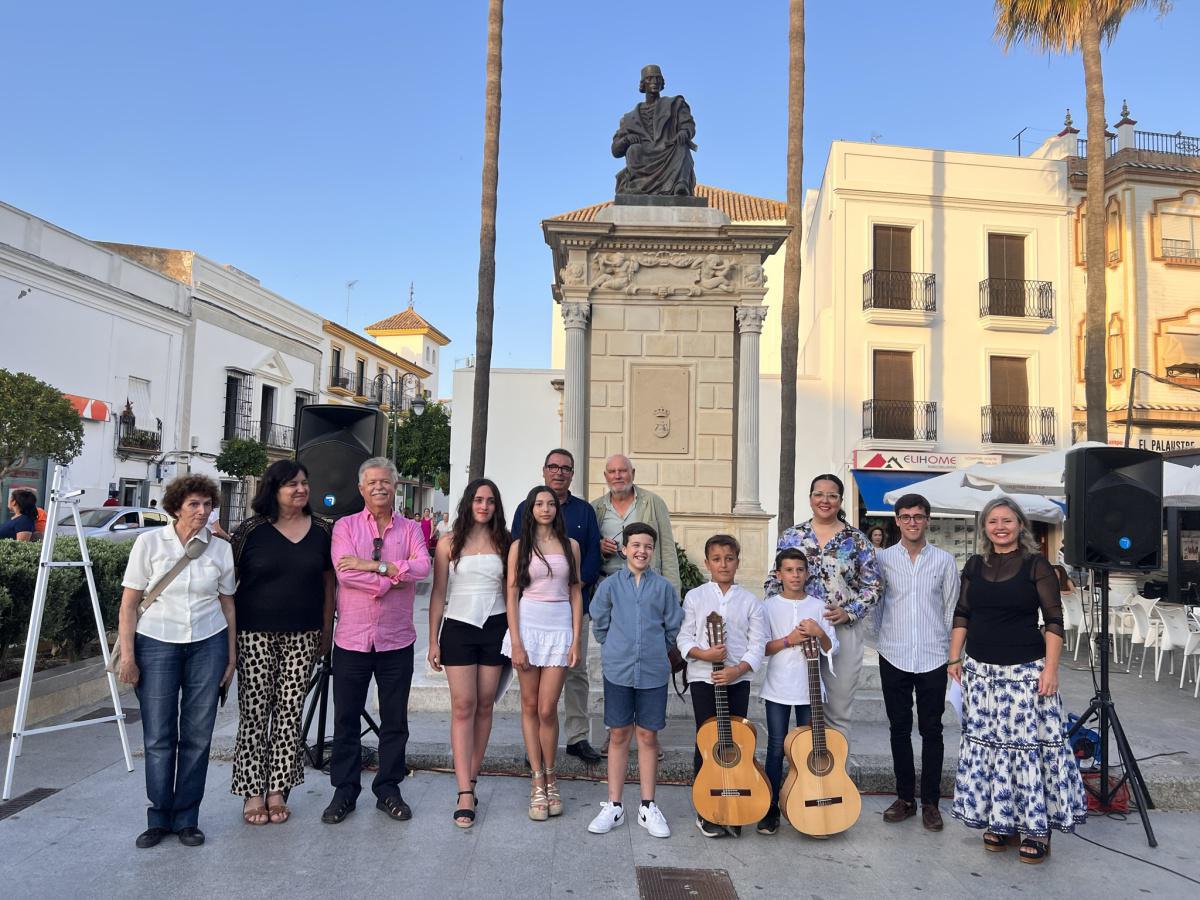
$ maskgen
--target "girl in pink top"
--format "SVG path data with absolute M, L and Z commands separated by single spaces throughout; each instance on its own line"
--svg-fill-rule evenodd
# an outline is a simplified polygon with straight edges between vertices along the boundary
M 563 806 L 554 771 L 559 732 L 557 708 L 567 669 L 576 664 L 582 621 L 582 604 L 578 543 L 566 535 L 565 524 L 554 492 L 542 484 L 528 493 L 520 534 L 509 549 L 507 595 L 508 630 L 501 651 L 511 658 L 519 677 L 523 735 L 532 775 L 529 817 L 537 821 L 562 814 Z

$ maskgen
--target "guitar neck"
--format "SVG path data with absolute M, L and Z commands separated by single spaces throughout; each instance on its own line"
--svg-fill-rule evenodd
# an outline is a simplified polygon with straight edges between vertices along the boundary
M 733 742 L 732 731 L 730 723 L 730 717 L 727 688 L 725 684 L 719 684 L 714 681 L 714 699 L 718 729 L 718 737 L 721 743 L 725 745 Z M 724 669 L 724 663 L 712 663 L 713 674 Z
M 811 727 L 814 750 L 820 752 L 825 752 L 825 725 L 820 678 L 820 665 L 819 656 L 806 659 L 809 689 L 809 696 L 811 715 Z

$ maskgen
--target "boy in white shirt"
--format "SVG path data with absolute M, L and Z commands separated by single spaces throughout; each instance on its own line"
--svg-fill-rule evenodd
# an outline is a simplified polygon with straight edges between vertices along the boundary
M 687 672 L 697 730 L 705 722 L 716 715 L 714 681 L 726 685 L 729 711 L 732 716 L 747 716 L 752 675 L 763 663 L 766 632 L 762 601 L 734 582 L 739 563 L 740 545 L 733 536 L 718 533 L 707 540 L 705 547 L 705 565 L 712 577 L 709 582 L 688 592 L 684 600 L 684 619 L 676 641 L 677 647 L 688 663 Z M 709 646 L 705 620 L 714 610 L 723 618 L 726 644 Z M 713 838 L 740 833 L 740 825 L 728 830 L 697 816 L 696 825 L 704 836 Z M 694 772 L 699 773 L 703 759 L 697 747 L 694 756 Z M 723 662 L 726 667 L 714 673 L 713 662 Z
M 775 565 L 776 575 L 782 584 L 782 592 L 768 597 L 764 602 L 768 640 L 765 647 L 767 670 L 760 694 L 765 703 L 768 732 L 765 769 L 772 788 L 772 805 L 757 827 L 758 834 L 775 834 L 778 828 L 780 815 L 778 803 L 782 780 L 784 745 L 793 711 L 797 726 L 810 724 L 811 717 L 807 661 L 801 646 L 808 637 L 817 638 L 822 652 L 831 657 L 837 650 L 838 642 L 834 628 L 824 615 L 824 602 L 807 594 L 805 588 L 808 576 L 807 560 L 802 550 L 791 548 L 779 552 Z

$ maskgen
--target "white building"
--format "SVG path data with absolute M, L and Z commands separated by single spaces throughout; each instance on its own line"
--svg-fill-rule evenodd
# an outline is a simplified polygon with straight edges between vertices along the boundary
M 300 407 L 317 401 L 322 367 L 323 318 L 263 287 L 254 277 L 231 266 L 221 265 L 192 251 L 119 244 L 103 244 L 112 250 L 183 283 L 191 299 L 192 323 L 182 355 L 184 409 L 181 419 L 181 450 L 192 451 L 191 470 L 220 480 L 222 492 L 221 519 L 226 528 L 241 520 L 249 503 L 241 483 L 218 472 L 212 462 L 228 438 L 249 438 L 264 442 L 272 459 L 294 454 L 295 426 Z
M 84 447 L 68 471 L 72 487 L 85 489 L 83 506 L 99 506 L 113 490 L 122 504 L 143 505 L 160 494 L 164 469 L 158 463 L 172 450 L 185 445 L 187 433 L 181 361 L 188 351 L 191 295 L 181 284 L 99 245 L 0 202 L 0 320 L 5 323 L 0 365 L 12 371 L 29 373 L 65 392 L 84 418 Z M 44 460 L 32 463 L 17 481 L 37 487 L 44 504 Z
M 1070 218 L 1073 208 L 1066 183 L 1066 159 L 1050 158 L 1049 146 L 1027 158 L 835 141 L 818 190 L 810 191 L 806 206 L 800 315 L 801 371 L 797 466 L 797 518 L 806 518 L 808 478 L 826 470 L 842 476 L 848 490 L 844 505 L 853 522 L 890 514 L 881 497 L 888 490 L 982 459 L 998 461 L 1056 449 L 1070 442 Z M 936 541 L 968 548 L 973 535 L 948 522 Z

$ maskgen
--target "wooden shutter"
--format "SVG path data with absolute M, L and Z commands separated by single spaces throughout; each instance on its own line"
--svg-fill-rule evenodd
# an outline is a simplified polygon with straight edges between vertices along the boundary
M 873 354 L 873 436 L 877 438 L 909 440 L 914 439 L 914 388 L 913 355 L 910 351 L 876 350 Z
M 988 234 L 989 313 L 993 315 L 1023 316 L 1025 312 L 1025 296 L 1024 235 Z
M 1023 357 L 991 356 L 990 361 L 991 421 L 991 441 L 1001 443 L 1025 444 L 1029 442 L 1029 394 L 1027 374 L 1027 360 Z
M 879 270 L 899 272 L 912 272 L 911 253 L 911 228 L 896 226 L 875 225 L 874 230 L 874 269 Z

